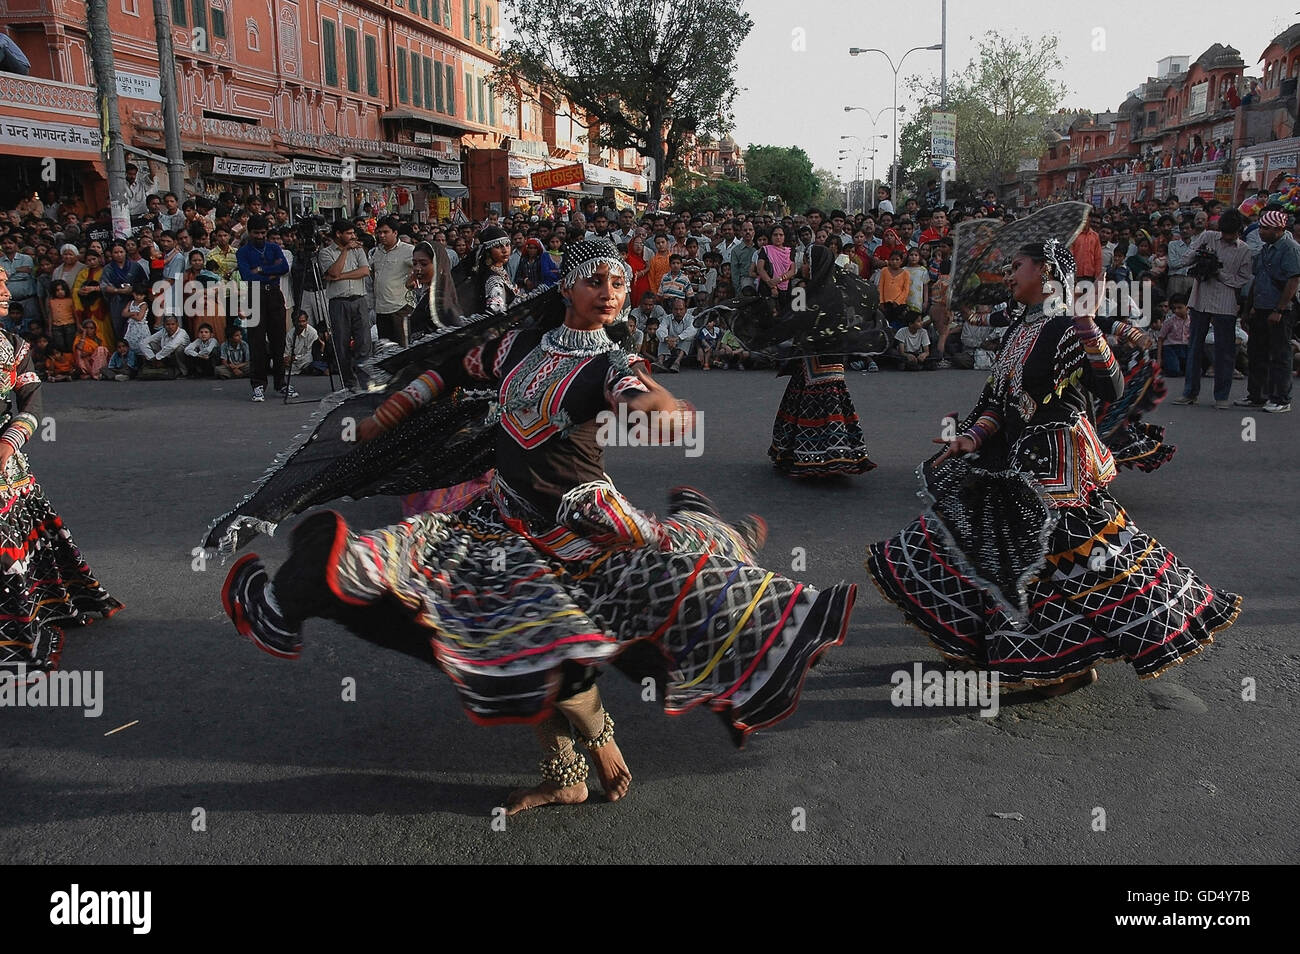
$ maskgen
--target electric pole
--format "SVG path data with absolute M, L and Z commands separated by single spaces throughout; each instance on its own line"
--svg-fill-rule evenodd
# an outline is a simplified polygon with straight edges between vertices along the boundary
M 160 80 L 160 93 L 170 190 L 184 202 L 186 168 L 184 163 L 179 129 L 176 84 L 176 63 L 173 49 L 170 18 L 167 0 L 153 0 Z M 206 30 L 201 47 L 195 46 L 202 52 L 207 50 Z
M 941 0 L 941 100 L 940 109 L 946 111 L 947 84 L 946 79 L 946 24 L 947 0 Z M 940 176 L 940 205 L 946 207 L 946 178 L 947 170 L 943 169 Z
M 126 238 L 130 232 L 130 217 L 127 204 L 127 189 L 124 152 L 121 137 L 111 32 L 109 27 L 106 0 L 87 0 L 87 19 L 90 36 L 90 51 L 97 94 L 102 139 L 101 150 L 107 168 L 113 233 L 115 238 Z

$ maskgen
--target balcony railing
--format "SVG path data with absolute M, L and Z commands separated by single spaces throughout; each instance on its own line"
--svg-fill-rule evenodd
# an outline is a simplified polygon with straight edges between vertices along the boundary
M 96 99 L 97 89 L 43 78 L 0 73 L 0 106 L 47 110 L 57 114 L 85 117 L 97 117 Z

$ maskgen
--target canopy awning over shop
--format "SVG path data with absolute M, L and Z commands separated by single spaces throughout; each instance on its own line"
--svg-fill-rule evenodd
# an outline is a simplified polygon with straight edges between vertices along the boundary
M 463 198 L 469 195 L 469 190 L 467 186 L 460 182 L 442 182 L 436 181 L 431 183 L 434 186 L 439 190 L 440 194 L 448 198 Z

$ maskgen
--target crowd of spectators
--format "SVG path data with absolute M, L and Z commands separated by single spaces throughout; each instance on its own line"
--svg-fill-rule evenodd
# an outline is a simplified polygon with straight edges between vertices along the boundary
M 212 377 L 249 379 L 257 401 L 273 376 L 278 389 L 292 393 L 292 376 L 339 372 L 348 387 L 366 386 L 356 361 L 411 308 L 411 251 L 420 241 L 440 244 L 454 270 L 473 261 L 477 232 L 489 224 L 506 228 L 513 244 L 504 268 L 521 293 L 554 280 L 567 243 L 585 238 L 608 237 L 626 257 L 632 279 L 626 347 L 647 355 L 660 370 L 764 367 L 726 327 L 725 310 L 695 327 L 700 310 L 756 296 L 779 313 L 804 281 L 812 245 L 829 247 L 837 268 L 877 286 L 879 311 L 865 319 L 888 327 L 892 346 L 878 361 L 856 362 L 858 370 L 987 367 L 999 333 L 987 307 L 948 311 L 953 226 L 966 218 L 1015 219 L 991 194 L 960 208 L 931 208 L 910 197 L 896 207 L 883 187 L 873 209 L 854 214 L 814 208 L 792 214 L 730 209 L 689 213 L 606 209 L 589 197 L 568 216 L 542 217 L 519 211 L 449 225 L 362 213 L 314 231 L 290 220 L 290 210 L 261 195 L 179 198 L 135 166 L 127 168 L 132 235 L 114 240 L 108 209 L 89 211 L 79 199 L 28 194 L 0 221 L 0 266 L 8 272 L 13 296 L 7 327 L 31 340 L 41 373 L 55 381 L 83 378 L 115 381 Z M 1194 342 L 1197 305 L 1191 268 L 1200 236 L 1215 231 L 1224 208 L 1214 200 L 1168 198 L 1094 210 L 1089 227 L 1075 244 L 1080 276 L 1129 288 L 1140 282 L 1155 344 L 1169 374 L 1211 365 L 1212 334 L 1202 353 L 1183 353 Z M 198 306 L 166 290 L 251 285 L 276 304 L 256 327 L 246 328 L 247 300 L 235 295 L 200 297 Z M 1239 236 L 1255 259 L 1265 243 L 1257 217 L 1269 207 L 1262 202 Z M 1249 329 L 1235 326 L 1246 372 Z M 1283 240 L 1294 245 L 1300 226 L 1290 220 Z

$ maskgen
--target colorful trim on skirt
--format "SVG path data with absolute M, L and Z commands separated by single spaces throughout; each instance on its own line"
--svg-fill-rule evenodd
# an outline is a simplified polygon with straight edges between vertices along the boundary
M 1241 597 L 1209 586 L 1171 552 L 1137 527 L 1106 490 L 1094 490 L 1086 507 L 1058 507 L 1056 524 L 1048 540 L 1045 566 L 1027 585 L 1027 619 L 1017 623 L 1003 601 L 962 572 L 964 554 L 953 552 L 934 513 L 924 514 L 894 537 L 871 545 L 866 565 L 882 594 L 901 609 L 906 619 L 923 632 L 943 655 L 961 664 L 996 672 L 1004 685 L 1044 685 L 1081 674 L 1101 660 L 1125 659 L 1142 678 L 1152 678 L 1205 648 L 1216 633 L 1232 624 L 1240 611 Z
M 839 474 L 863 474 L 878 466 L 869 459 L 863 431 L 844 378 L 843 364 L 813 357 L 796 361 L 774 422 L 772 440 L 768 453 L 778 472 L 794 477 L 818 477 Z
M 53 509 L 38 485 L 28 477 L 9 486 L 0 501 L 0 672 L 38 673 L 56 669 L 63 649 L 65 628 L 90 624 L 96 615 L 107 619 L 123 606 L 98 584 L 58 514 Z
M 821 592 L 756 565 L 748 535 L 724 522 L 701 495 L 662 520 L 636 509 L 608 482 L 597 481 L 571 490 L 557 512 L 562 524 L 551 525 L 526 510 L 498 479 L 492 490 L 461 514 L 424 513 L 378 531 L 348 534 L 333 577 L 334 595 L 353 610 L 345 617 L 353 628 L 366 624 L 355 608 L 398 602 L 413 621 L 411 638 L 428 639 L 438 664 L 451 678 L 471 719 L 478 723 L 535 722 L 551 712 L 564 663 L 624 666 L 623 652 L 637 643 L 653 651 L 636 653 L 637 665 L 664 684 L 663 706 L 672 715 L 703 704 L 722 715 L 738 745 L 754 730 L 778 721 L 794 710 L 808 668 L 824 650 L 843 641 L 857 587 L 845 583 Z
M 1133 349 L 1125 358 L 1125 387 L 1120 399 L 1099 406 L 1097 410 L 1097 431 L 1112 453 L 1118 466 L 1152 472 L 1170 460 L 1176 452 L 1176 446 L 1165 442 L 1165 427 L 1141 422 L 1142 415 L 1154 411 L 1167 395 L 1166 384 L 1158 364 L 1152 361 L 1139 349 Z

